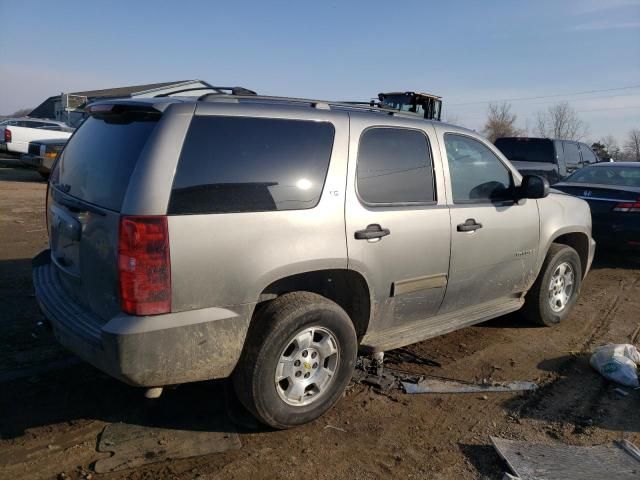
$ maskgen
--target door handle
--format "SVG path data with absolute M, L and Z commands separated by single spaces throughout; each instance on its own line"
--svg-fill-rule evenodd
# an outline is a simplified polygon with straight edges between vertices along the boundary
M 477 223 L 475 219 L 469 218 L 471 219 L 467 219 L 464 223 L 460 224 L 457 225 L 457 231 L 462 232 L 467 232 L 474 231 L 483 227 L 481 223 Z
M 390 234 L 390 230 L 386 228 L 382 228 L 379 224 L 370 224 L 364 230 L 360 230 L 355 232 L 355 239 L 361 240 L 366 239 L 366 240 L 378 238 L 381 238 Z

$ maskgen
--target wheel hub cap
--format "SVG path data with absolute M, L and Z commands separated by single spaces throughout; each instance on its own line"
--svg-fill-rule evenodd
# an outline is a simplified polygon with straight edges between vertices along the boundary
M 572 266 L 567 262 L 563 262 L 556 267 L 550 281 L 549 288 L 549 304 L 552 310 L 557 313 L 563 311 L 572 296 L 574 285 L 574 272 Z
M 295 334 L 287 343 L 278 361 L 274 378 L 276 389 L 281 399 L 288 404 L 298 406 L 308 405 L 321 397 L 333 381 L 339 362 L 339 345 L 333 333 L 323 327 L 309 327 Z

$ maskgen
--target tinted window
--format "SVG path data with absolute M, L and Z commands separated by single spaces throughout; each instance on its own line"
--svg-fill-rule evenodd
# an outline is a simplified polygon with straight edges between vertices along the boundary
M 588 183 L 606 185 L 613 185 L 635 187 L 640 187 L 640 168 L 613 166 L 595 166 L 593 167 L 587 167 L 579 170 L 566 179 L 565 182 L 576 183 Z
M 511 185 L 511 175 L 509 171 L 489 148 L 479 141 L 462 135 L 452 134 L 445 134 L 445 143 L 452 185 L 454 203 L 464 203 L 505 199 L 509 197 L 509 192 Z
M 218 213 L 303 209 L 313 208 L 319 202 L 330 159 L 333 144 L 334 128 L 330 123 L 324 122 L 241 117 L 195 116 L 192 122 L 184 144 L 173 186 L 169 208 L 169 214 Z
M 363 133 L 360 140 L 357 165 L 357 187 L 360 198 L 367 203 L 376 204 L 430 202 L 435 200 L 433 181 L 433 172 L 428 140 L 424 133 L 414 130 L 390 128 L 370 128 Z
M 564 150 L 565 160 L 568 167 L 578 167 L 580 163 L 580 159 L 579 150 L 577 144 L 572 142 L 563 142 L 564 146 Z
M 54 124 L 48 124 L 44 123 L 41 127 L 38 128 L 45 130 L 60 131 L 62 130 L 61 126 Z
M 59 183 L 68 186 L 68 193 L 91 203 L 119 211 L 132 173 L 140 154 L 157 123 L 160 115 L 141 113 L 123 113 L 101 117 L 89 117 L 76 132 L 67 144 L 52 177 Z
M 555 154 L 552 141 L 547 139 L 529 138 L 499 138 L 494 142 L 496 147 L 510 160 L 515 161 L 542 162 L 546 162 L 555 163 Z
M 583 162 L 588 164 L 592 164 L 597 162 L 597 159 L 595 155 L 587 145 L 582 144 L 580 148 L 582 154 L 582 158 Z

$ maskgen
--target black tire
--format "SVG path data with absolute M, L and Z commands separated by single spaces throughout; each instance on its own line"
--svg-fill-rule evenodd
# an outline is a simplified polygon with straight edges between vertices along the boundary
M 550 247 L 535 283 L 526 296 L 523 311 L 526 318 L 535 323 L 549 327 L 555 326 L 567 318 L 576 302 L 580 292 L 582 276 L 582 269 L 580 259 L 576 251 L 567 245 L 553 243 Z M 568 300 L 560 311 L 554 311 L 551 305 L 549 293 L 551 280 L 557 268 L 565 262 L 569 264 L 573 270 L 573 288 Z
M 253 318 L 241 357 L 233 375 L 234 388 L 240 401 L 258 420 L 273 428 L 284 429 L 310 422 L 322 415 L 337 403 L 351 378 L 357 356 L 358 345 L 354 326 L 346 312 L 334 302 L 317 294 L 306 292 L 295 292 L 283 295 L 266 304 Z M 275 374 L 280 357 L 296 335 L 312 327 L 317 327 L 333 335 L 339 354 L 335 357 L 334 372 L 324 390 L 309 404 L 292 405 L 286 402 L 276 383 Z M 309 367 L 297 367 L 305 373 Z

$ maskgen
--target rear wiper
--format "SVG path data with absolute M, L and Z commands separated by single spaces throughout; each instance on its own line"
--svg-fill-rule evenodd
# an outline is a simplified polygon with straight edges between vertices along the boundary
M 104 211 L 96 207 L 77 200 L 72 199 L 68 197 L 55 198 L 58 203 L 76 211 L 85 211 L 96 214 L 102 216 L 106 216 Z

